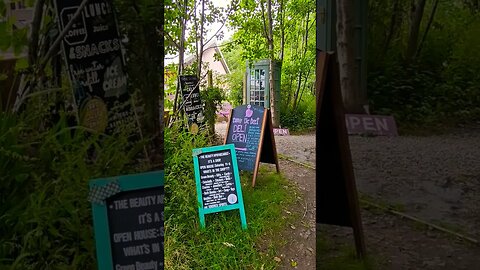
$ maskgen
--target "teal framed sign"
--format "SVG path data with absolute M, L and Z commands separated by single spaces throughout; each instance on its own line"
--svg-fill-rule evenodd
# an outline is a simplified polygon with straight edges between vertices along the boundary
M 90 180 L 89 185 L 90 190 L 89 199 L 92 205 L 92 209 L 98 266 L 98 270 L 127 269 L 164 269 L 164 171 L 153 171 L 151 172 Z
M 240 180 L 234 144 L 228 144 L 226 145 L 216 146 L 204 148 L 193 149 L 193 156 L 196 184 L 200 223 L 202 229 L 206 227 L 204 215 L 217 212 L 233 210 L 239 209 L 242 228 L 247 230 L 247 225 Z

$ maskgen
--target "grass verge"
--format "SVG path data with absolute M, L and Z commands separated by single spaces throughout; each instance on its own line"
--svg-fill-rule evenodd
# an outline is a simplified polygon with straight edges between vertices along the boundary
M 165 211 L 165 269 L 276 269 L 278 264 L 274 259 L 276 250 L 281 247 L 284 243 L 279 234 L 295 216 L 288 215 L 285 210 L 297 198 L 297 188 L 280 175 L 261 168 L 257 178 L 255 189 L 251 187 L 252 174 L 242 174 L 241 179 L 248 229 L 242 231 L 239 214 L 236 210 L 206 215 L 206 229 L 201 231 L 199 222 L 192 156 L 192 148 L 206 147 L 209 143 L 198 136 L 192 136 L 186 133 L 173 130 L 166 130 L 165 140 L 166 160 L 166 181 L 165 188 L 166 192 Z
M 379 269 L 380 262 L 378 258 L 368 257 L 364 260 L 359 260 L 356 256 L 355 248 L 352 241 L 352 245 L 345 245 L 333 244 L 332 241 L 325 236 L 317 232 L 316 239 L 316 248 L 317 252 L 316 261 L 317 269 L 328 270 L 370 270 Z M 332 245 L 337 248 L 332 249 Z
M 251 177 L 242 174 L 241 180 L 248 227 L 245 231 L 241 229 L 239 213 L 237 210 L 206 215 L 206 230 L 200 230 L 198 215 L 198 211 L 182 222 L 166 223 L 165 253 L 166 269 L 275 269 L 278 263 L 274 261 L 275 251 L 284 244 L 281 239 L 275 238 L 287 225 L 293 217 L 285 214 L 285 209 L 295 198 L 295 192 L 290 191 L 293 187 L 280 175 L 264 171 L 258 175 L 256 188 L 251 188 Z M 195 192 L 195 185 L 192 180 L 191 192 Z M 171 210 L 169 215 L 175 215 L 175 210 Z M 190 204 L 195 205 L 197 200 L 192 200 Z

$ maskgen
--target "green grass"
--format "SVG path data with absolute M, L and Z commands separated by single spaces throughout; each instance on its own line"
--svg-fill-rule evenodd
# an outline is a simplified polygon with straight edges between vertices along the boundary
M 371 196 L 367 194 L 363 193 L 359 193 L 360 205 L 362 208 L 368 210 L 373 213 L 385 213 L 386 210 L 391 210 L 401 212 L 405 212 L 405 205 L 401 203 L 394 203 L 385 201 L 380 198 Z M 369 205 L 369 203 L 373 203 L 384 209 L 380 209 L 371 205 Z
M 251 188 L 251 176 L 243 173 L 241 178 L 248 228 L 247 230 L 242 230 L 238 210 L 206 215 L 206 229 L 200 231 L 198 213 L 198 209 L 189 212 L 189 216 L 181 220 L 175 219 L 174 223 L 172 217 L 179 214 L 183 206 L 165 213 L 172 218 L 166 220 L 165 259 L 166 269 L 275 269 L 279 265 L 274 260 L 276 250 L 285 243 L 278 235 L 295 216 L 285 214 L 286 207 L 295 200 L 297 193 L 296 188 L 290 184 L 280 175 L 261 170 L 256 182 L 255 188 Z M 193 178 L 189 187 L 183 190 L 190 199 L 188 208 L 192 209 L 196 207 L 195 186 Z M 168 182 L 174 179 L 167 179 Z
M 213 214 L 206 215 L 206 230 L 200 230 L 199 222 L 195 179 L 193 170 L 192 149 L 205 147 L 211 144 L 206 137 L 199 135 L 193 135 L 176 128 L 168 128 L 165 132 L 166 180 L 165 185 L 166 194 L 165 205 L 165 269 L 276 269 L 278 263 L 274 260 L 275 252 L 286 242 L 278 235 L 295 216 L 286 214 L 285 210 L 298 196 L 298 189 L 281 176 L 267 170 L 267 166 L 262 166 L 256 181 L 255 189 L 251 187 L 252 178 L 251 174 L 247 173 L 241 175 L 242 188 L 248 228 L 245 232 L 241 227 L 239 212 L 235 210 Z
M 363 261 L 357 258 L 353 243 L 350 245 L 342 245 L 334 244 L 324 236 L 317 234 L 316 241 L 316 248 L 317 252 L 316 261 L 317 269 L 328 270 L 368 270 L 383 269 L 379 266 L 381 263 L 380 258 L 374 257 L 368 257 Z

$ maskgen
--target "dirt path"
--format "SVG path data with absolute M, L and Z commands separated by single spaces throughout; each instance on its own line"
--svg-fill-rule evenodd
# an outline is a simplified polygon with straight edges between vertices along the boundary
M 399 211 L 480 240 L 480 206 L 478 202 L 480 195 L 480 129 L 459 129 L 444 135 L 424 137 L 411 136 L 390 138 L 384 137 L 367 137 L 349 136 L 358 190 L 375 202 L 386 205 L 394 205 Z M 362 211 L 366 244 L 369 253 L 377 260 L 375 269 L 479 269 L 480 261 L 480 247 L 445 233 L 430 229 L 416 222 L 374 209 L 364 209 Z M 280 153 L 314 165 L 316 157 L 307 153 L 314 153 L 314 134 L 300 136 L 280 137 L 275 139 Z M 338 243 L 353 247 L 352 229 L 333 226 L 321 225 L 318 229 L 317 236 L 332 243 L 332 250 L 321 251 L 317 263 L 318 269 L 325 268 L 329 256 L 339 256 Z
M 279 253 L 283 263 L 279 269 L 291 269 L 314 270 L 316 257 L 315 212 L 315 171 L 301 166 L 290 161 L 279 160 L 281 173 L 287 178 L 295 182 L 298 186 L 303 198 L 296 204 L 291 207 L 290 211 L 295 213 L 300 217 L 280 236 L 286 239 L 287 245 L 280 250 Z
M 480 128 L 454 130 L 448 134 L 427 137 L 405 136 L 389 138 L 385 137 L 369 137 L 353 136 L 349 137 L 358 191 L 383 204 L 393 205 L 402 212 L 446 228 L 451 229 L 480 240 L 480 205 L 478 201 L 480 197 Z M 314 133 L 308 135 L 276 137 L 277 148 L 279 153 L 310 164 L 315 164 L 315 150 Z
M 394 206 L 398 211 L 480 240 L 480 169 L 480 128 L 473 127 L 468 129 L 457 129 L 447 134 L 427 137 L 403 136 L 390 138 L 384 137 L 369 137 L 353 136 L 349 137 L 357 185 L 359 192 L 379 204 Z M 417 223 L 383 212 L 362 209 L 366 242 L 370 253 L 384 259 L 379 269 L 477 269 L 480 264 L 480 248 L 458 240 L 450 235 L 433 230 L 426 230 Z M 278 152 L 299 161 L 315 165 L 315 143 L 314 132 L 308 135 L 275 137 Z M 334 242 L 343 242 L 352 246 L 350 229 L 322 225 L 319 232 Z M 300 188 L 304 190 L 306 198 L 312 197 L 314 185 L 302 182 L 303 177 L 297 177 L 309 173 L 284 162 L 281 164 L 287 168 L 281 171 L 291 179 L 298 179 Z
M 315 207 L 315 171 L 311 169 L 307 169 L 300 165 L 290 161 L 279 159 L 280 171 L 287 178 L 296 184 L 302 194 L 297 202 L 288 209 L 288 214 L 292 214 L 298 217 L 279 237 L 283 238 L 287 244 L 276 252 L 278 255 L 276 259 L 281 261 L 279 269 L 291 269 L 312 270 L 316 270 L 316 262 Z M 221 123 L 216 125 L 216 133 L 223 137 L 226 131 L 226 123 Z M 262 164 L 260 166 L 267 166 L 274 170 L 274 165 Z M 282 147 L 285 143 L 277 143 L 277 147 Z M 277 150 L 280 154 L 283 150 L 282 148 Z M 305 161 L 311 158 L 306 156 Z

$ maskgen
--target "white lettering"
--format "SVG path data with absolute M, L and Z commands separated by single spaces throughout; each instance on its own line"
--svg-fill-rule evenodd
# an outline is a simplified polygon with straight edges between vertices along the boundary
M 360 119 L 357 117 L 351 117 L 350 120 L 350 125 L 351 123 L 350 127 L 353 129 L 360 124 Z
M 365 130 L 376 131 L 376 130 L 374 126 L 373 119 L 371 118 L 363 118 L 363 125 Z
M 387 131 L 389 130 L 388 127 L 387 119 L 382 119 L 376 118 L 375 120 L 377 128 L 378 131 L 379 129 L 379 131 L 383 129 L 383 130 Z

